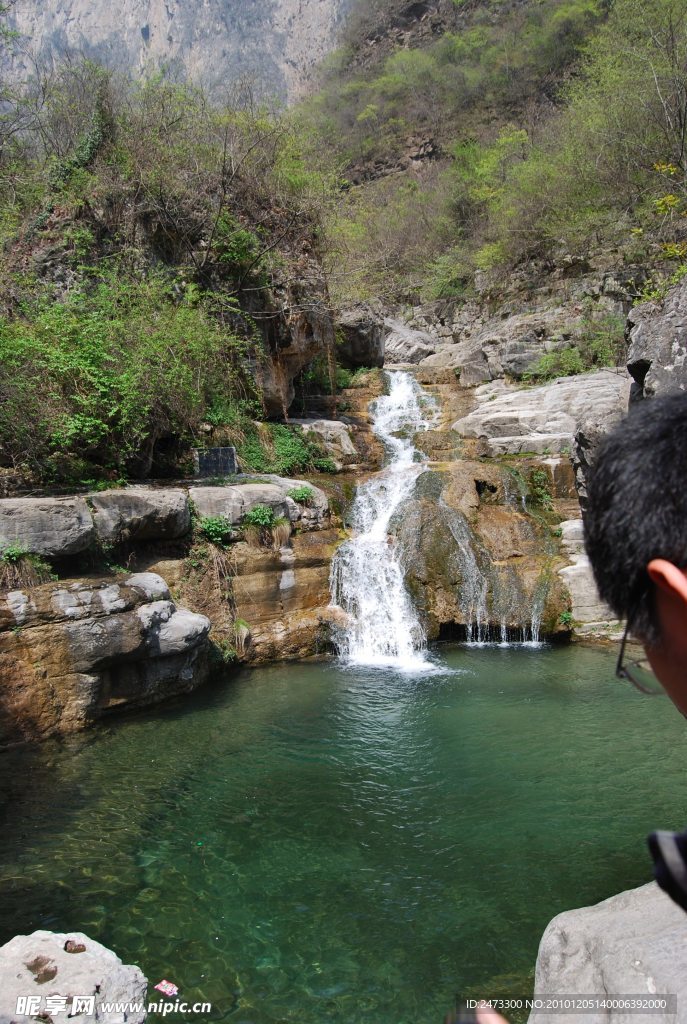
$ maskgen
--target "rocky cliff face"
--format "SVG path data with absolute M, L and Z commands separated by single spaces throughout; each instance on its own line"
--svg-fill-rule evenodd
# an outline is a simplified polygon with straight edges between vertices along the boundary
M 685 390 L 687 383 L 687 280 L 683 280 L 669 291 L 662 301 L 650 302 L 638 306 L 631 311 L 628 323 L 630 344 L 628 355 L 628 368 L 634 380 L 633 398 L 651 397 L 658 394 L 677 389 Z
M 76 579 L 11 591 L 0 597 L 0 677 L 3 683 L 0 704 L 0 746 L 79 730 L 114 710 L 129 706 L 143 706 L 196 688 L 207 676 L 207 642 L 211 622 L 204 616 L 177 608 L 163 579 L 149 572 L 117 580 L 96 578 Z
M 238 0 L 125 0 L 115 5 L 96 0 L 19 0 L 9 23 L 20 34 L 22 46 L 13 60 L 16 74 L 31 71 L 30 61 L 21 52 L 23 46 L 45 58 L 67 52 L 80 52 L 107 65 L 122 68 L 136 76 L 165 67 L 220 91 L 240 81 L 253 82 L 258 91 L 292 99 L 301 93 L 318 61 L 334 48 L 344 19 L 354 0 L 255 0 L 249 4 Z

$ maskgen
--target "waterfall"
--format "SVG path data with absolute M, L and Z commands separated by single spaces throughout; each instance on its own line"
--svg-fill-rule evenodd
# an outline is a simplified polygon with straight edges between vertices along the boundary
M 404 582 L 404 572 L 396 546 L 389 534 L 389 524 L 395 512 L 410 495 L 417 478 L 423 471 L 420 454 L 412 443 L 413 434 L 433 426 L 437 413 L 436 404 L 406 372 L 390 372 L 386 374 L 390 393 L 377 399 L 372 405 L 373 431 L 384 443 L 388 456 L 385 469 L 358 487 L 351 513 L 351 526 L 355 534 L 339 548 L 332 565 L 331 578 L 332 603 L 342 609 L 346 616 L 345 624 L 335 628 L 335 642 L 340 655 L 355 664 L 391 666 L 407 671 L 430 668 L 425 656 L 426 640 L 423 629 Z

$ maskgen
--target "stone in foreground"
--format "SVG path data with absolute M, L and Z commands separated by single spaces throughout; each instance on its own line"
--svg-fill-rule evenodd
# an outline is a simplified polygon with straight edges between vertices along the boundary
M 687 915 L 652 883 L 620 894 L 594 906 L 565 912 L 554 918 L 548 926 L 541 941 L 536 968 L 535 997 L 547 994 L 570 995 L 670 995 L 677 996 L 678 1014 L 655 1012 L 649 1016 L 612 1009 L 587 1012 L 570 1019 L 584 1020 L 585 1024 L 634 1024 L 647 1019 L 656 1024 L 674 1024 L 685 1020 L 684 1009 L 687 1004 Z M 561 1015 L 537 1011 L 529 1017 L 530 1024 L 561 1024 Z
M 53 1007 L 59 1005 L 58 999 L 66 999 L 66 1010 L 54 1010 L 46 1019 L 69 1019 L 70 1024 L 117 1024 L 142 1024 L 146 1019 L 145 1007 L 147 980 L 138 967 L 124 964 L 111 950 L 80 932 L 61 933 L 39 930 L 29 935 L 17 935 L 0 948 L 0 1021 L 4 1024 L 23 1024 L 37 1017 L 36 1013 L 16 1014 L 19 997 L 39 999 L 38 1013 L 44 1014 L 49 1011 L 48 999 L 54 999 Z M 108 1003 L 128 1004 L 130 1008 L 125 1015 L 120 1012 L 106 1012 L 102 1006 Z M 73 997 L 82 997 L 86 1000 L 94 999 L 94 1011 L 79 1009 Z

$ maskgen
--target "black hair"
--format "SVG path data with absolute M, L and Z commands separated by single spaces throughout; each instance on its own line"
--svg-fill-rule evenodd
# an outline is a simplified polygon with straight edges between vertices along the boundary
M 661 638 L 655 607 L 654 586 L 647 572 L 647 565 L 653 558 L 663 558 L 682 568 L 687 568 L 687 394 L 680 392 L 638 402 L 625 419 L 603 438 L 588 483 L 588 506 L 585 516 L 585 541 L 600 595 L 620 618 L 629 619 L 634 633 L 642 640 L 655 645 Z

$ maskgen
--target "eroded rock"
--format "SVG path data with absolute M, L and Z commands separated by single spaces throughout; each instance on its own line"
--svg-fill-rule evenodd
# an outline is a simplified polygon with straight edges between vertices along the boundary
M 438 339 L 427 331 L 416 330 L 399 320 L 387 318 L 384 323 L 389 332 L 386 339 L 385 359 L 386 363 L 411 364 L 419 363 L 435 353 L 438 346 Z
M 383 367 L 385 358 L 385 330 L 382 318 L 369 305 L 361 304 L 339 314 L 337 325 L 338 342 L 337 347 L 337 357 L 343 365 L 351 368 L 364 367 Z
M 620 625 L 610 608 L 603 602 L 598 593 L 591 565 L 585 551 L 583 523 L 581 519 L 564 521 L 560 526 L 562 533 L 562 546 L 570 561 L 570 565 L 559 570 L 559 575 L 570 593 L 575 632 L 581 635 L 592 636 L 605 636 L 619 632 Z
M 76 1024 L 91 1024 L 95 1021 L 105 1024 L 121 1024 L 123 1013 L 103 1010 L 103 1004 L 112 1003 L 128 1004 L 130 1008 L 126 1017 L 127 1024 L 142 1024 L 146 1019 L 145 1003 L 148 981 L 138 966 L 124 965 L 114 952 L 80 932 L 61 933 L 39 930 L 29 935 L 17 935 L 0 948 L 0 1021 L 15 1024 L 37 1017 L 33 1011 L 28 1015 L 16 1015 L 17 1001 L 21 996 L 38 1001 L 36 1012 L 47 1013 L 46 997 L 63 997 L 66 1001 L 66 1010 L 60 1011 Z M 74 1002 L 74 996 L 85 997 L 86 1005 Z
M 645 303 L 632 309 L 629 315 L 629 334 L 628 369 L 634 380 L 633 398 L 651 397 L 668 391 L 683 390 L 687 387 L 687 281 L 683 280 L 669 291 L 662 303 Z
M 390 524 L 400 546 L 408 586 L 430 638 L 447 635 L 459 627 L 475 638 L 509 634 L 530 635 L 541 627 L 548 634 L 559 631 L 559 616 L 565 605 L 562 585 L 548 578 L 545 533 L 540 524 L 523 511 L 519 495 L 511 485 L 507 468 L 462 460 L 439 471 L 429 470 L 419 477 L 411 497 Z
M 355 464 L 359 457 L 351 438 L 350 429 L 346 424 L 340 421 L 319 419 L 313 420 L 299 419 L 290 421 L 301 426 L 306 434 L 312 432 L 321 446 L 327 453 L 339 466 Z
M 147 704 L 196 688 L 207 676 L 207 639 L 211 623 L 206 617 L 175 607 L 164 580 L 152 573 L 139 573 L 120 580 L 75 580 L 47 584 L 25 591 L 14 591 L 0 598 L 0 745 L 82 729 L 118 706 Z
M 321 489 L 305 481 L 265 474 L 260 476 L 260 482 L 220 487 L 194 487 L 189 490 L 189 495 L 201 517 L 223 516 L 233 525 L 238 525 L 246 514 L 257 505 L 265 505 L 272 509 L 275 516 L 287 518 L 302 529 L 317 529 L 325 522 L 329 513 L 329 501 Z M 312 494 L 307 504 L 296 502 L 289 493 L 306 486 Z

